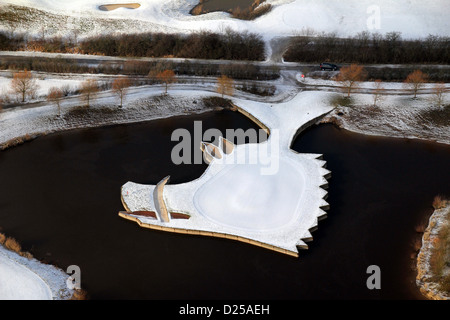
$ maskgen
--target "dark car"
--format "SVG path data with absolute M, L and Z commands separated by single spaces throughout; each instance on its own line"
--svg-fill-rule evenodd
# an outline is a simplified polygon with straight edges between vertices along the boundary
M 320 65 L 320 69 L 323 70 L 329 70 L 334 71 L 339 70 L 339 66 L 335 65 L 336 64 L 326 63 L 321 63 Z

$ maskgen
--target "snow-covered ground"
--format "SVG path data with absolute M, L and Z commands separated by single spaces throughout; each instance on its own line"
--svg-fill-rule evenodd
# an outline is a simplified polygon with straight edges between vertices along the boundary
M 69 299 L 73 294 L 73 290 L 67 288 L 66 280 L 70 276 L 54 266 L 44 264 L 34 259 L 29 259 L 21 256 L 14 252 L 7 250 L 0 245 L 0 300 L 50 300 Z
M 347 130 L 368 135 L 427 140 L 446 144 L 450 144 L 450 119 L 444 111 L 444 107 L 435 106 L 432 100 L 434 95 L 428 94 L 419 95 L 417 99 L 412 99 L 412 95 L 400 95 L 392 94 L 383 96 L 382 101 L 378 102 L 376 107 L 373 107 L 373 94 L 352 94 L 352 106 L 339 106 L 329 114 L 322 120 L 324 123 L 331 122 Z M 450 94 L 446 93 L 444 99 L 448 102 L 450 98 Z M 431 112 L 436 112 L 433 118 L 426 115 Z M 336 97 L 339 94 L 333 93 Z
M 63 88 L 67 87 L 68 89 L 73 90 L 79 89 L 81 82 L 87 78 L 85 76 L 83 80 L 81 75 L 78 79 L 69 78 L 55 77 L 42 76 L 34 74 L 36 79 L 36 85 L 37 89 L 36 94 L 37 97 L 46 97 L 51 87 Z M 12 77 L 9 77 L 0 75 L 0 97 L 7 95 L 11 96 L 15 96 L 11 91 L 11 85 Z
M 337 81 L 324 79 L 307 77 L 303 79 L 300 78 L 300 72 L 296 76 L 299 81 L 303 84 L 307 86 L 328 87 L 337 87 L 341 85 Z M 402 82 L 382 82 L 381 86 L 385 91 L 386 94 L 391 93 L 397 94 L 402 93 L 406 94 L 411 92 L 410 87 Z M 377 89 L 376 82 L 372 81 L 361 81 L 356 84 L 354 88 L 365 89 Z M 431 93 L 436 84 L 434 83 L 424 83 L 419 90 L 420 93 Z M 446 83 L 445 86 L 446 90 L 450 89 L 450 83 Z
M 137 32 L 146 31 L 185 32 L 205 30 L 222 31 L 228 27 L 234 30 L 256 32 L 268 39 L 278 36 L 293 35 L 298 34 L 307 29 L 312 29 L 318 32 L 335 32 L 341 36 L 351 36 L 361 31 L 378 32 L 382 34 L 393 31 L 401 32 L 404 38 L 426 37 L 428 34 L 449 35 L 450 28 L 448 16 L 450 4 L 447 0 L 424 1 L 418 0 L 346 0 L 266 0 L 274 6 L 269 13 L 253 21 L 244 21 L 231 18 L 228 13 L 216 12 L 198 16 L 193 16 L 188 13 L 198 2 L 197 0 L 147 0 L 133 1 L 142 5 L 136 9 L 119 8 L 111 11 L 102 11 L 97 8 L 104 4 L 125 3 L 121 0 L 104 1 L 100 0 L 74 0 L 69 2 L 61 0 L 3 0 L 2 3 L 27 6 L 47 11 L 55 15 L 63 15 L 67 18 L 56 18 L 48 14 L 46 19 L 22 22 L 17 26 L 32 34 L 39 34 L 43 26 L 48 34 L 68 34 L 76 29 L 81 30 L 80 36 L 108 32 L 108 28 L 113 26 L 109 32 Z M 115 24 L 106 21 L 109 19 L 116 20 Z M 126 19 L 130 23 L 123 23 Z

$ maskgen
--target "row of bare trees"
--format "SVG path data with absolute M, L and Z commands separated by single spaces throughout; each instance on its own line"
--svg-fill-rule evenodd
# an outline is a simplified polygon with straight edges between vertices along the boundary
M 36 97 L 37 91 L 39 88 L 36 79 L 29 70 L 26 69 L 22 71 L 15 72 L 11 81 L 10 89 L 11 93 L 17 96 L 22 103 L 26 102 L 27 99 Z M 83 81 L 80 86 L 79 92 L 86 102 L 86 106 L 89 106 L 91 98 L 100 90 L 100 83 L 94 78 Z M 126 76 L 115 78 L 110 88 L 118 95 L 120 102 L 120 106 L 122 106 L 125 93 L 127 88 L 131 86 L 131 80 Z M 168 85 L 175 81 L 175 74 L 173 70 L 165 70 L 157 73 L 150 73 L 149 76 L 154 79 L 165 84 L 165 93 L 167 93 Z M 58 101 L 67 95 L 61 87 L 51 87 L 48 92 L 48 100 L 54 101 Z
M 342 67 L 339 73 L 335 78 L 340 84 L 348 99 L 352 92 L 359 87 L 359 83 L 363 81 L 367 78 L 367 74 L 363 66 L 356 64 L 351 64 L 350 66 Z M 404 83 L 405 88 L 411 91 L 414 96 L 415 100 L 418 93 L 424 86 L 428 79 L 428 75 L 420 70 L 415 70 L 408 75 L 405 80 Z M 444 93 L 446 92 L 446 87 L 444 83 L 436 83 L 433 88 L 434 101 L 438 106 L 443 104 Z M 380 101 L 385 93 L 385 89 L 381 80 L 376 80 L 375 85 L 373 90 L 374 104 L 375 105 Z
M 11 91 L 19 97 L 22 103 L 26 101 L 28 97 L 34 97 L 38 88 L 36 80 L 28 69 L 14 73 L 11 83 Z M 88 109 L 91 101 L 100 90 L 100 85 L 97 79 L 90 78 L 82 82 L 79 89 L 80 97 Z M 122 76 L 115 79 L 112 83 L 111 88 L 120 101 L 120 108 L 122 106 L 129 87 L 133 84 L 128 76 Z M 161 82 L 165 85 L 165 94 L 167 94 L 169 85 L 176 81 L 176 77 L 173 70 L 167 69 L 159 72 L 150 72 L 149 77 Z M 222 97 L 225 95 L 232 95 L 234 90 L 234 83 L 233 79 L 223 74 L 217 81 L 217 91 Z M 66 95 L 63 89 L 59 87 L 52 87 L 48 89 L 47 100 L 53 103 L 57 106 L 59 117 L 61 114 L 61 101 Z M 2 105 L 2 101 L 0 101 L 0 106 Z

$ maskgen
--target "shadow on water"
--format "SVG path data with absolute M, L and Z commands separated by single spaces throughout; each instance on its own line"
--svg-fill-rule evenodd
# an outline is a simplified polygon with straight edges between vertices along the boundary
M 3 232 L 18 239 L 37 258 L 64 268 L 73 264 L 80 266 L 82 274 L 82 285 L 93 299 L 271 299 L 411 299 L 420 298 L 413 282 L 415 274 L 411 268 L 410 245 L 416 223 L 431 212 L 431 200 L 437 193 L 448 194 L 450 147 L 416 141 L 367 137 L 346 132 L 329 125 L 310 128 L 298 137 L 291 147 L 300 152 L 322 153 L 332 173 L 329 188 L 330 217 L 321 222 L 308 251 L 302 251 L 298 259 L 239 242 L 200 236 L 191 236 L 140 229 L 135 223 L 118 218 L 117 212 L 121 210 L 120 188 L 125 182 L 154 183 L 170 173 L 172 183 L 186 182 L 199 177 L 206 168 L 206 164 L 174 166 L 169 155 L 176 142 L 170 139 L 171 132 L 179 127 L 193 131 L 193 121 L 201 119 L 203 129 L 258 128 L 240 113 L 222 111 L 135 124 L 73 131 L 49 135 L 1 153 L 0 222 Z M 367 267 L 373 263 L 381 267 L 382 289 L 375 291 L 366 289 Z

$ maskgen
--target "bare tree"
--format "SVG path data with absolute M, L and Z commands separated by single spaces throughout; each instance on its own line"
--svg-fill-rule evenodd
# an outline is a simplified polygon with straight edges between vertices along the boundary
M 158 80 L 164 83 L 165 83 L 165 94 L 167 94 L 168 86 L 170 84 L 174 82 L 175 82 L 175 74 L 173 70 L 171 70 L 167 69 L 163 71 L 158 73 L 156 77 L 157 77 Z
M 218 78 L 217 87 L 217 92 L 222 95 L 222 99 L 224 96 L 225 95 L 232 95 L 234 91 L 234 83 L 233 79 L 228 77 L 224 75 L 222 75 L 222 76 Z
M 48 92 L 47 99 L 48 101 L 53 102 L 55 103 L 58 109 L 58 115 L 60 118 L 61 114 L 61 100 L 63 96 L 63 92 L 60 88 L 56 87 L 51 87 Z
M 120 99 L 120 107 L 124 106 L 123 105 L 123 99 L 126 94 L 127 90 L 131 83 L 128 77 L 119 77 L 121 78 L 117 78 L 113 81 L 112 86 L 113 91 L 117 94 Z
M 356 64 L 352 64 L 346 67 L 342 67 L 336 79 L 342 86 L 345 93 L 347 93 L 347 97 L 350 97 L 351 92 L 358 87 L 358 83 L 366 79 L 367 75 L 366 71 L 365 71 L 363 66 Z
M 378 103 L 384 99 L 385 89 L 381 80 L 376 80 L 375 82 L 375 86 L 373 92 L 373 106 L 376 107 Z
M 20 71 L 13 74 L 13 78 L 11 82 L 11 89 L 13 93 L 20 97 L 22 102 L 26 102 L 25 101 L 28 96 L 34 97 L 38 88 L 36 81 L 31 72 L 25 69 L 24 71 Z
M 406 77 L 405 83 L 406 87 L 410 89 L 414 94 L 414 100 L 417 96 L 417 92 L 423 87 L 425 83 L 428 79 L 428 75 L 424 73 L 420 70 L 415 70 Z
M 433 92 L 432 101 L 434 103 L 438 106 L 440 106 L 444 104 L 445 97 L 444 95 L 448 90 L 445 85 L 445 83 L 436 83 L 433 88 Z
M 81 98 L 86 101 L 86 107 L 90 108 L 89 107 L 91 98 L 96 95 L 99 90 L 98 80 L 94 79 L 88 79 L 83 82 L 82 82 L 80 90 L 81 92 Z
M 72 31 L 73 39 L 74 46 L 77 46 L 78 44 L 78 40 L 80 32 L 81 33 L 80 29 L 76 28 L 75 27 Z

